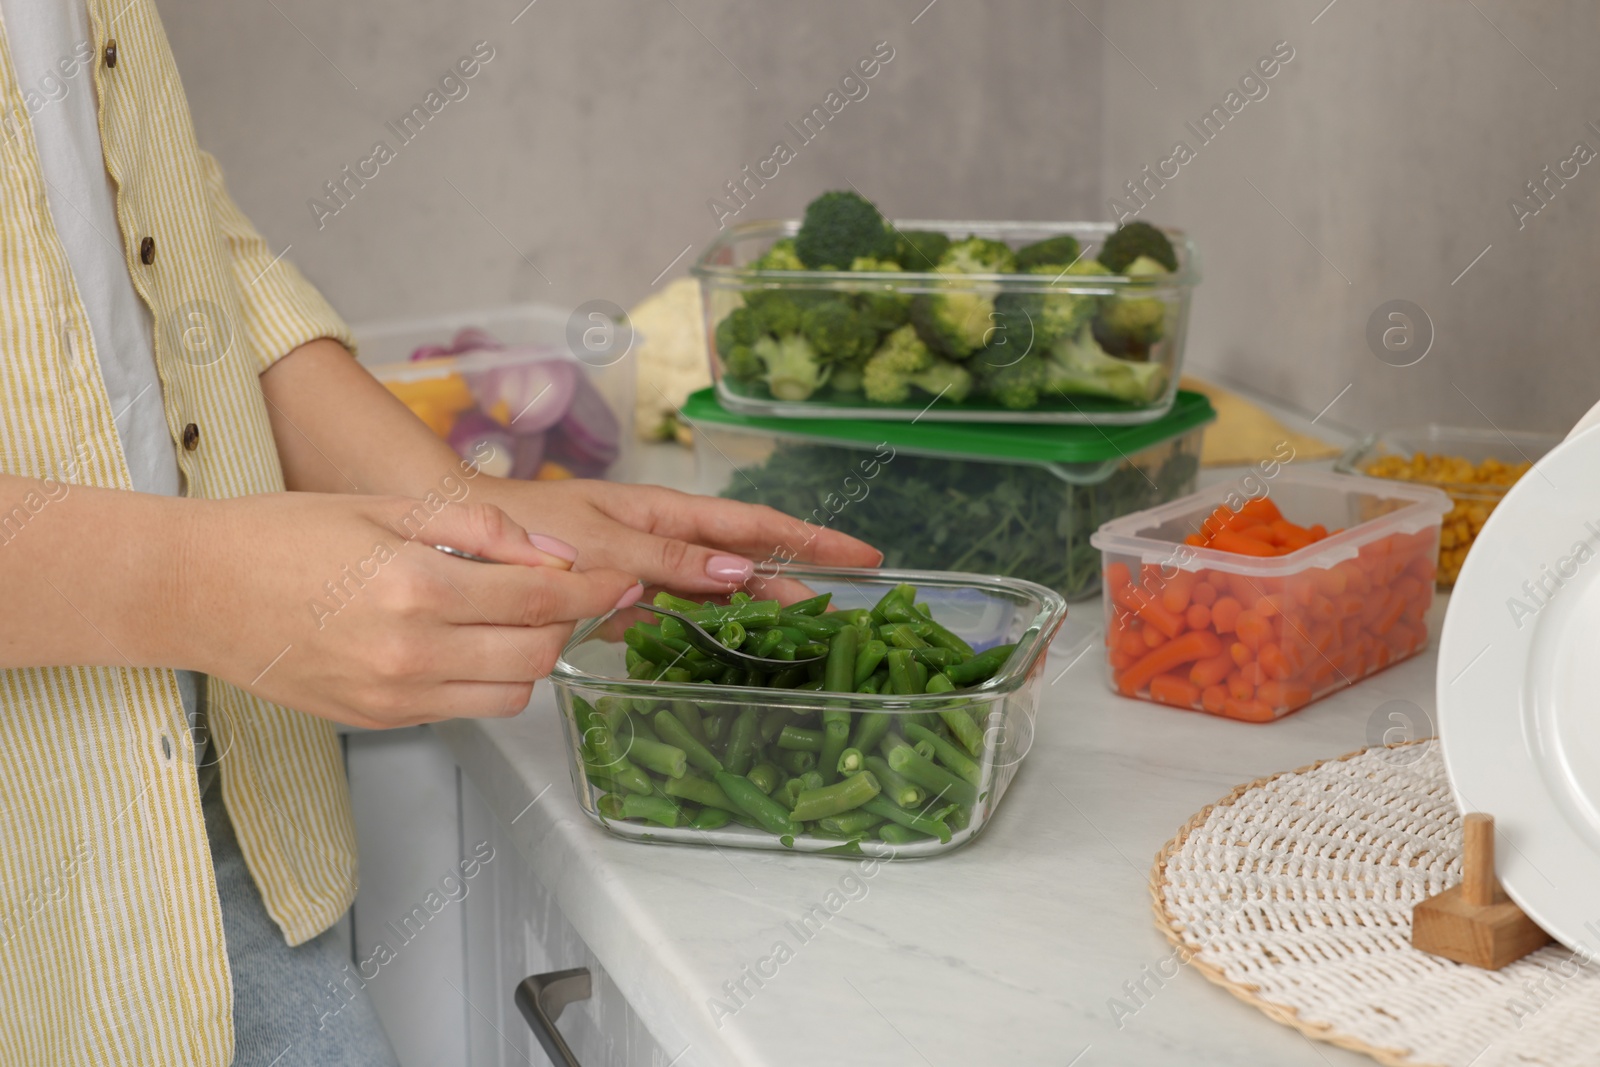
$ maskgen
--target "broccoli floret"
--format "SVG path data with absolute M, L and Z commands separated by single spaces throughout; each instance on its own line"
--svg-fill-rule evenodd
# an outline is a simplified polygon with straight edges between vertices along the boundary
M 882 334 L 897 328 L 908 321 L 912 296 L 898 290 L 862 292 L 854 295 L 854 303 L 875 331 Z M 901 266 L 893 261 L 860 257 L 851 263 L 850 271 L 855 272 L 884 273 L 900 273 Z
M 807 268 L 796 253 L 796 242 L 794 238 L 782 238 L 775 242 L 765 254 L 751 263 L 750 268 L 756 270 L 799 271 Z
M 843 269 L 859 257 L 892 258 L 895 251 L 894 235 L 886 220 L 874 205 L 853 191 L 833 191 L 822 194 L 808 205 L 794 247 L 800 261 L 807 267 L 814 269 Z
M 1031 409 L 1038 405 L 1044 378 L 1045 357 L 1036 353 L 1031 353 L 1018 360 L 998 366 L 985 375 L 982 389 L 994 401 L 1004 407 L 1015 410 Z
M 776 399 L 787 401 L 801 401 L 808 398 L 828 380 L 828 372 L 820 363 L 812 346 L 799 334 L 791 334 L 779 340 L 764 336 L 752 346 L 754 354 L 766 369 L 765 379 L 769 390 Z
M 1106 353 L 1095 340 L 1090 330 L 1086 327 L 1077 337 L 1064 339 L 1052 347 L 1044 364 L 1043 392 L 1047 394 L 1100 396 L 1137 404 L 1146 404 L 1155 400 L 1166 386 L 1166 370 L 1161 364 L 1136 362 L 1114 357 Z
M 1098 255 L 1099 262 L 1115 273 L 1122 274 L 1130 264 L 1142 256 L 1151 258 L 1169 271 L 1176 271 L 1178 267 L 1176 255 L 1171 242 L 1159 229 L 1145 222 L 1135 221 L 1124 225 L 1107 238 Z
M 1140 360 L 1147 359 L 1150 346 L 1163 336 L 1166 312 L 1166 304 L 1157 297 L 1118 297 L 1105 300 L 1094 324 L 1094 336 L 1108 353 Z M 1125 276 L 1134 277 L 1165 274 L 1166 270 L 1153 259 L 1142 255 L 1127 266 Z
M 838 366 L 833 368 L 829 381 L 830 388 L 837 393 L 847 393 L 858 394 L 862 392 L 864 379 L 862 370 L 855 366 Z
M 833 298 L 817 304 L 805 310 L 800 319 L 800 332 L 811 345 L 821 360 L 831 363 L 847 363 L 861 359 L 871 354 L 878 339 L 877 333 L 861 312 L 846 298 Z
M 729 377 L 739 381 L 756 381 L 761 379 L 765 371 L 765 367 L 755 353 L 750 344 L 737 344 L 725 349 L 718 348 L 722 355 L 725 372 Z
M 1017 267 L 1015 255 L 1003 242 L 972 236 L 963 240 L 950 244 L 938 262 L 938 267 L 958 273 L 1014 273 Z
M 950 288 L 944 291 L 916 296 L 911 305 L 911 320 L 923 340 L 938 353 L 954 359 L 965 359 L 989 343 L 995 324 L 995 297 L 999 292 L 998 284 L 959 280 L 962 275 L 977 273 L 1012 273 L 1015 267 L 1015 259 L 1010 249 L 1000 242 L 977 237 L 950 244 L 934 272 L 952 277 Z
M 950 238 L 942 233 L 931 231 L 901 231 L 897 236 L 895 259 L 909 271 L 926 272 L 934 269 L 951 243 Z
M 742 307 L 733 310 L 719 322 L 715 330 L 715 339 L 717 350 L 725 355 L 737 345 L 751 345 L 764 332 L 758 317 L 750 308 Z
M 1010 291 L 1001 294 L 995 301 L 995 322 L 997 329 L 990 339 L 991 346 L 1001 343 L 1017 347 L 1012 352 L 1046 348 L 1062 337 L 1075 337 L 1101 307 L 1102 297 L 1091 293 L 1075 293 L 1068 290 L 1074 283 L 1066 279 L 1110 274 L 1103 266 L 1091 260 L 1082 260 L 1064 267 L 1038 265 L 1027 269 L 1024 273 L 1049 276 L 1059 288 L 1029 291 Z M 1011 362 L 1016 358 L 1014 354 L 1002 362 Z
M 909 399 L 913 387 L 955 402 L 964 401 L 971 391 L 972 376 L 963 366 L 935 357 L 910 325 L 892 331 L 862 369 L 862 387 L 869 401 L 889 404 L 902 403 Z
M 752 312 L 755 323 L 762 332 L 777 337 L 798 331 L 805 305 L 801 300 L 813 297 L 811 292 L 798 292 L 786 290 L 765 290 L 746 293 L 746 305 Z
M 1058 271 L 1079 260 L 1081 253 L 1079 242 L 1072 235 L 1061 235 L 1025 246 L 1016 252 L 1016 264 L 1018 270 L 1026 271 L 1037 266 L 1054 266 Z

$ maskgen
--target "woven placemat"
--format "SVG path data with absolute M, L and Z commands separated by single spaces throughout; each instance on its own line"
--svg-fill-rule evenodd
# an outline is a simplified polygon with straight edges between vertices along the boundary
M 1452 797 L 1436 741 L 1372 748 L 1244 785 L 1198 814 L 1158 853 L 1150 880 L 1157 923 L 1191 968 L 1276 1020 L 1314 1039 L 1355 1050 L 1393 1067 L 1552 1067 L 1600 1063 L 1600 969 L 1595 958 L 1553 944 L 1494 973 L 1421 953 L 1409 945 L 1412 906 L 1460 880 L 1460 814 Z

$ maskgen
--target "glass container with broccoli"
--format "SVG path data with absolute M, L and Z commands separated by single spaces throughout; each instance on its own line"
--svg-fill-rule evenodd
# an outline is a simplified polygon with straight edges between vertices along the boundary
M 860 417 L 965 421 L 1131 424 L 1155 420 L 1170 409 L 1176 395 L 1192 290 L 1199 280 L 1193 244 L 1180 232 L 1147 224 L 892 222 L 855 192 L 839 191 L 817 197 L 799 221 L 754 223 L 730 228 L 693 268 L 701 281 L 718 395 L 732 411 L 793 417 Z

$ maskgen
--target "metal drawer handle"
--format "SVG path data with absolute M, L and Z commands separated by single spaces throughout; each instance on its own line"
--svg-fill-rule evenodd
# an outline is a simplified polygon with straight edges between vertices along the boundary
M 588 999 L 592 994 L 591 974 L 586 967 L 531 975 L 520 983 L 515 990 L 514 1000 L 549 1059 L 559 1067 L 582 1067 L 555 1026 L 565 1006 Z

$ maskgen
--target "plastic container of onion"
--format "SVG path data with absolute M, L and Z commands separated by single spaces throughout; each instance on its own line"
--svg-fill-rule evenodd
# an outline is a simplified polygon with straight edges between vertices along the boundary
M 678 639 L 653 615 L 633 607 L 585 623 L 573 637 L 550 675 L 561 711 L 574 790 L 582 810 L 608 833 L 631 840 L 856 856 L 928 857 L 959 848 L 983 832 L 1032 745 L 1047 649 L 1067 617 L 1060 594 L 1032 582 L 952 572 L 842 569 L 794 565 L 762 567 L 752 589 L 718 604 L 676 602 L 726 643 L 769 656 L 804 658 L 825 649 L 826 658 L 765 676 L 724 668 Z

